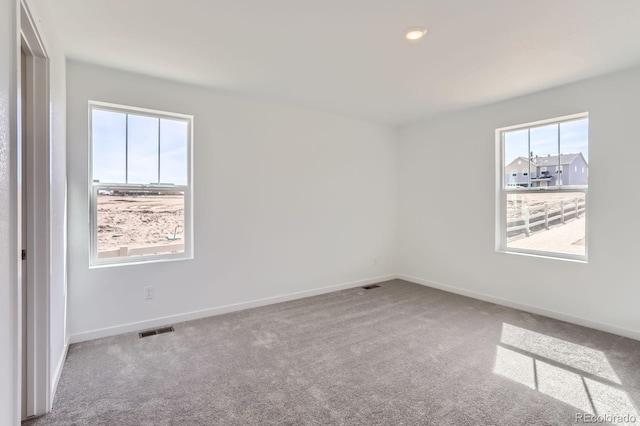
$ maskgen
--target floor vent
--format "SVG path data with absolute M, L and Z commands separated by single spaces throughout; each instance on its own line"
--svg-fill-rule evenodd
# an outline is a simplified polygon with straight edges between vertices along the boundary
M 167 332 L 172 332 L 174 331 L 174 327 L 172 326 L 168 326 L 170 327 L 166 327 L 140 332 L 138 334 L 140 339 L 141 338 L 142 338 L 158 334 L 169 333 Z
M 381 287 L 380 286 L 376 284 L 372 284 L 374 285 L 369 285 L 362 287 L 363 289 L 367 290 L 377 288 Z

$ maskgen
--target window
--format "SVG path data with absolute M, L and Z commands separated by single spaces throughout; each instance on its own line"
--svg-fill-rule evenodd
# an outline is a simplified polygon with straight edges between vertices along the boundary
M 586 224 L 588 181 L 588 135 L 589 120 L 587 113 L 504 128 L 496 130 L 499 175 L 497 202 L 497 219 L 496 246 L 499 251 L 534 254 L 558 258 L 587 260 L 587 239 Z M 510 184 L 507 171 L 510 164 L 520 157 L 531 160 L 531 173 L 523 179 L 523 185 L 515 186 Z M 573 169 L 570 164 L 584 164 L 583 173 L 577 174 L 577 165 Z
M 91 265 L 113 264 L 188 258 L 192 257 L 191 182 L 192 116 L 96 102 L 89 102 L 90 152 Z
M 512 176 L 515 176 L 513 177 L 517 176 L 517 169 L 512 169 L 512 173 L 511 171 Z
M 530 169 L 524 168 L 523 167 L 522 172 L 523 176 L 528 176 L 528 170 Z

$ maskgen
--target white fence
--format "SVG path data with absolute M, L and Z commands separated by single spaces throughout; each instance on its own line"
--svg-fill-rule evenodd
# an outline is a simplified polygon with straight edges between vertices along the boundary
M 175 252 L 180 252 L 184 251 L 184 243 L 180 243 L 176 244 L 170 244 L 135 248 L 131 248 L 127 246 L 122 246 L 117 249 L 98 252 L 98 259 L 120 257 L 135 256 L 139 255 L 160 254 Z
M 566 220 L 579 218 L 586 210 L 586 203 L 585 198 L 577 197 L 575 199 L 569 200 L 561 200 L 552 204 L 554 208 L 550 208 L 550 204 L 546 203 L 542 206 L 530 209 L 527 205 L 522 207 L 520 218 L 507 221 L 507 235 L 513 235 L 519 231 L 523 232 L 528 236 L 530 235 L 532 228 L 548 229 L 552 223 L 557 222 L 564 224 Z M 531 214 L 531 210 L 537 211 L 535 214 Z

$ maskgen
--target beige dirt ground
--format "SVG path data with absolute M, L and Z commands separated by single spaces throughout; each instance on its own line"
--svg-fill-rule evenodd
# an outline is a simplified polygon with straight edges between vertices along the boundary
M 558 226 L 532 234 L 528 237 L 512 240 L 507 243 L 507 248 L 515 248 L 542 251 L 581 255 L 586 255 L 585 240 L 585 218 L 584 217 L 570 221 L 563 225 Z
M 124 196 L 98 195 L 98 252 L 116 249 L 123 245 L 131 248 L 171 244 L 182 242 L 182 240 L 170 240 L 167 236 L 175 234 L 183 236 L 184 230 L 184 197 L 180 195 L 146 196 Z

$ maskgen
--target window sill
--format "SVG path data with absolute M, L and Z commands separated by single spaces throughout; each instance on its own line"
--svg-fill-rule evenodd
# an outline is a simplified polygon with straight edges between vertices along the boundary
M 147 264 L 171 262 L 182 261 L 188 261 L 194 259 L 194 255 L 183 255 L 179 256 L 175 256 L 169 257 L 161 256 L 163 257 L 140 256 L 140 258 L 133 259 L 125 261 L 120 261 L 102 262 L 91 264 L 89 265 L 89 269 L 97 269 L 117 267 L 128 266 L 143 265 Z
M 512 250 L 497 249 L 496 252 L 501 254 L 522 256 L 538 258 L 547 260 L 562 261 L 583 264 L 588 264 L 587 258 L 582 259 L 582 258 L 563 257 L 549 253 L 537 252 L 539 253 L 514 251 Z

